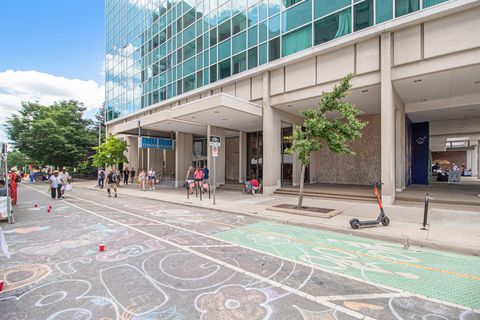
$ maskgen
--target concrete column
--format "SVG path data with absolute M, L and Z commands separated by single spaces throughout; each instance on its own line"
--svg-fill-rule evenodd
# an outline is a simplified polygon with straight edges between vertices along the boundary
M 239 134 L 239 182 L 243 181 L 243 178 L 245 178 L 247 174 L 247 133 L 241 131 Z
M 151 150 L 149 147 L 146 151 L 147 155 L 146 156 L 146 163 L 147 163 L 146 165 L 147 171 L 150 170 L 151 166 L 151 160 L 150 162 L 151 154 Z
M 398 95 L 393 88 L 395 99 L 395 122 L 396 126 L 395 135 L 395 180 L 396 178 L 395 188 L 397 192 L 402 192 L 405 188 L 405 126 L 405 105 Z
M 188 133 L 176 132 L 176 138 L 175 145 L 176 143 L 175 156 L 175 187 L 179 187 L 183 186 L 187 172 L 189 167 L 192 163 L 193 151 L 192 149 L 193 145 L 193 135 Z
M 164 161 L 164 154 L 163 149 L 155 149 L 155 158 L 154 167 L 157 173 L 157 176 L 159 176 L 163 174 L 164 170 L 163 159 Z
M 477 178 L 480 179 L 480 140 L 478 140 L 477 145 L 477 152 L 476 161 L 475 161 L 477 164 Z M 472 174 L 473 176 L 473 173 Z
M 129 162 L 129 168 L 133 168 L 131 167 L 137 168 L 139 167 L 138 158 L 138 137 L 136 136 L 129 136 L 127 141 L 128 145 L 128 153 L 127 158 Z
M 146 169 L 147 167 L 147 149 L 145 149 L 138 147 L 138 168 L 141 169 Z
M 264 194 L 272 194 L 275 190 L 281 186 L 281 123 L 278 113 L 272 107 L 270 103 L 270 76 L 269 72 L 264 72 L 263 77 L 263 160 L 263 190 Z
M 381 179 L 383 184 L 382 189 L 382 202 L 385 204 L 393 204 L 395 197 L 395 110 L 394 98 L 392 80 L 391 82 L 392 41 L 390 33 L 384 33 L 381 37 Z
M 176 166 L 175 155 L 176 151 L 174 150 L 166 150 L 164 151 L 165 163 L 165 176 L 171 178 L 175 174 Z
M 210 183 L 213 183 L 213 178 L 212 174 L 215 174 L 216 180 L 216 185 L 218 186 L 225 183 L 225 150 L 226 146 L 225 133 L 225 129 L 208 125 L 207 128 L 207 141 L 208 145 L 207 152 L 207 160 L 210 171 L 211 178 L 210 179 Z M 213 161 L 212 152 L 211 148 L 209 144 L 209 138 L 211 135 L 220 136 L 221 140 L 221 145 L 219 148 L 219 153 L 216 159 L 216 168 L 213 168 Z
M 140 148 L 141 156 L 141 161 L 140 165 L 143 169 L 147 170 L 148 166 L 148 149 L 144 149 Z
M 147 149 L 148 169 L 153 168 L 154 168 L 158 176 L 163 170 L 163 150 L 161 149 Z

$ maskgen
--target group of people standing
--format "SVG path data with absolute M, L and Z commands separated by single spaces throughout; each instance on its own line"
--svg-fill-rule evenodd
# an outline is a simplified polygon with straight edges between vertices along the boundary
M 98 171 L 98 179 L 97 184 L 100 189 L 104 189 L 105 180 L 107 177 L 113 170 L 113 174 L 111 177 L 110 181 L 114 181 L 114 182 L 118 187 L 122 181 L 124 185 L 128 185 L 129 181 L 133 184 L 136 173 L 135 168 L 132 167 L 131 170 L 127 167 L 126 169 L 121 172 L 120 170 L 115 170 L 111 169 L 108 175 L 107 175 L 106 171 L 102 168 L 101 167 Z M 107 183 L 108 185 L 108 180 Z
M 147 171 L 143 170 L 140 171 L 138 178 L 139 184 L 140 182 L 140 187 L 141 191 L 146 191 L 148 186 L 149 191 L 155 190 L 155 186 L 157 182 L 157 177 L 154 168 L 151 168 L 151 169 Z
M 133 184 L 136 174 L 135 168 L 129 169 L 127 166 L 124 171 L 115 170 L 111 169 L 108 175 L 103 168 L 99 169 L 98 174 L 98 186 L 100 189 L 104 189 L 105 179 L 106 179 L 107 188 L 107 192 L 109 196 L 111 196 L 110 189 L 114 189 L 115 197 L 117 197 L 117 187 L 122 183 L 124 185 Z M 157 178 L 156 171 L 152 168 L 147 171 L 143 169 L 139 169 L 138 177 L 137 179 L 139 183 L 141 191 L 151 190 L 155 190 L 155 186 L 158 181 Z
M 205 165 L 202 170 L 198 165 L 194 170 L 193 166 L 190 166 L 185 179 L 186 182 L 190 193 L 193 193 L 193 188 L 196 187 L 202 188 L 205 180 L 206 182 L 209 178 L 209 170 L 207 166 Z
M 106 181 L 108 197 L 111 197 L 111 189 L 113 189 L 115 198 L 117 195 L 117 189 L 122 181 L 124 185 L 128 185 L 129 182 L 133 184 L 136 172 L 133 166 L 130 170 L 127 166 L 122 172 L 111 169 L 108 174 L 107 174 L 103 168 L 99 169 L 98 174 L 98 187 L 103 189 Z M 205 181 L 209 180 L 209 170 L 206 164 L 203 168 L 190 166 L 185 180 L 191 193 L 193 193 L 193 189 L 196 185 L 203 187 Z M 158 182 L 156 172 L 154 168 L 150 168 L 148 171 L 143 169 L 138 170 L 138 180 L 141 191 L 147 191 L 147 189 L 151 191 L 155 190 L 155 187 Z
M 50 175 L 49 180 L 50 191 L 52 199 L 57 199 L 64 198 L 65 192 L 65 191 L 71 189 L 71 184 L 70 186 L 71 180 L 70 176 L 66 170 L 67 169 L 64 169 L 60 172 L 57 170 L 54 171 L 52 175 Z

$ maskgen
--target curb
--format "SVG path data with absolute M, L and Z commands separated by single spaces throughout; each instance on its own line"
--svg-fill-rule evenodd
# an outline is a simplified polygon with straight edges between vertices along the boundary
M 321 224 L 307 223 L 294 220 L 290 218 L 281 218 L 265 215 L 268 210 L 257 211 L 256 213 L 241 212 L 219 208 L 214 208 L 202 206 L 191 203 L 186 203 L 172 200 L 154 199 L 150 197 L 138 195 L 129 195 L 127 196 L 138 198 L 164 202 L 179 205 L 203 209 L 213 210 L 219 212 L 242 215 L 256 218 L 257 219 L 271 221 L 298 226 L 311 228 L 344 234 L 358 236 L 376 240 L 386 241 L 390 242 L 403 244 L 406 250 L 411 246 L 415 246 L 423 248 L 446 251 L 454 253 L 477 256 L 480 256 L 480 248 L 470 247 L 463 247 L 447 243 L 434 242 L 427 240 L 411 238 L 406 237 L 402 238 L 366 232 L 361 229 L 357 230 L 349 229 Z M 79 188 L 101 192 L 102 190 L 90 187 L 78 186 Z

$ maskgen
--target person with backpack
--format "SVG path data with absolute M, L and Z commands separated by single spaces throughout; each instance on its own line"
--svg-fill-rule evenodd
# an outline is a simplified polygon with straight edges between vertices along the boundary
M 107 177 L 107 189 L 108 197 L 111 197 L 111 194 L 110 189 L 113 188 L 114 192 L 114 196 L 117 197 L 117 180 L 119 177 L 113 169 L 111 169 L 110 172 Z

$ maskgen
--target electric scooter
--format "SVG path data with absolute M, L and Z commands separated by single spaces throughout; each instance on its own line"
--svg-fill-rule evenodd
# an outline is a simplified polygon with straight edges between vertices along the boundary
M 384 226 L 388 226 L 389 224 L 389 219 L 386 215 L 384 211 L 380 196 L 378 189 L 378 186 L 380 186 L 380 182 L 374 182 L 373 184 L 374 188 L 374 192 L 377 199 L 378 204 L 380 208 L 380 213 L 376 220 L 372 220 L 360 221 L 359 219 L 355 218 L 351 219 L 349 222 L 352 229 L 357 229 L 361 226 L 372 226 L 380 224 L 380 223 Z

